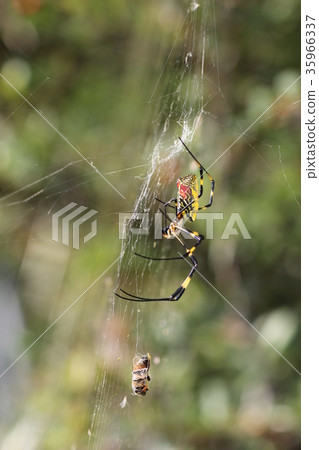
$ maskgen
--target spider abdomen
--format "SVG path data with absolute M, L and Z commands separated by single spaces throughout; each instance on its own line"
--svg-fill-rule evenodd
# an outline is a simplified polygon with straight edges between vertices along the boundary
M 185 215 L 190 221 L 194 221 L 196 218 L 196 213 L 198 209 L 198 187 L 197 178 L 195 174 L 190 174 L 177 180 L 177 213 L 183 211 L 183 215 Z

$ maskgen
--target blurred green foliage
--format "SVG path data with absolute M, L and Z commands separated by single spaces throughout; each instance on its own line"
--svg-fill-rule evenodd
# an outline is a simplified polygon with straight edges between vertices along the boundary
M 0 5 L 1 50 L 0 55 L 0 112 L 1 152 L 0 177 L 1 256 L 1 354 L 1 373 L 52 324 L 49 330 L 0 380 L 1 450 L 26 448 L 43 450 L 96 448 L 111 449 L 176 449 L 267 450 L 300 448 L 299 425 L 299 375 L 226 303 L 225 298 L 299 370 L 300 364 L 299 326 L 300 278 L 300 135 L 299 86 L 297 82 L 245 135 L 238 137 L 299 77 L 300 25 L 299 1 L 284 0 L 201 2 L 196 20 L 186 24 L 191 1 L 140 2 L 67 0 L 60 2 L 16 0 Z M 230 146 L 229 151 L 209 170 L 217 181 L 213 211 L 224 213 L 224 221 L 214 221 L 214 240 L 205 240 L 197 252 L 200 271 L 213 287 L 196 274 L 182 299 L 176 304 L 137 305 L 114 300 L 113 292 L 118 276 L 116 263 L 95 283 L 120 254 L 121 242 L 118 238 L 118 213 L 132 211 L 150 165 L 149 156 L 170 112 L 172 124 L 181 117 L 181 110 L 197 109 L 189 95 L 186 106 L 183 100 L 191 84 L 186 75 L 177 101 L 170 99 L 184 68 L 186 30 L 192 30 L 207 45 L 202 89 L 205 106 L 201 126 L 190 147 L 206 168 Z M 51 214 L 71 202 L 98 210 L 98 235 L 78 251 L 51 241 Z M 135 276 L 143 295 L 170 295 L 190 270 L 184 262 L 147 264 L 137 261 L 132 267 L 130 292 L 135 290 Z M 135 351 L 152 353 L 150 390 L 144 399 L 131 397 L 131 364 Z M 183 152 L 171 158 L 163 198 L 175 196 L 175 180 L 190 166 Z M 239 212 L 253 239 L 244 241 L 240 234 L 227 240 L 219 239 L 232 212 Z M 96 173 L 91 163 L 125 196 L 125 201 Z M 149 255 L 154 249 L 150 237 L 139 241 Z M 204 220 L 189 226 L 206 235 Z M 5 80 L 9 81 L 37 110 L 31 107 Z M 181 127 L 176 123 L 171 135 L 176 139 Z M 158 242 L 158 248 L 171 249 L 170 243 Z M 207 34 L 201 27 L 207 17 Z M 194 55 L 195 64 L 199 65 L 200 55 Z M 80 150 L 87 163 L 72 147 Z M 119 407 L 126 396 L 127 406 Z

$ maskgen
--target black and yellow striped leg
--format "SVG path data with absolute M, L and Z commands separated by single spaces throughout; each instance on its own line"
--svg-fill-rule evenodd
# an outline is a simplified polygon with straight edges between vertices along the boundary
M 197 164 L 199 168 L 200 172 L 200 192 L 198 196 L 199 199 L 202 195 L 203 191 L 203 172 L 205 172 L 211 182 L 211 185 L 210 200 L 208 204 L 202 207 L 197 208 L 199 211 L 207 208 L 211 206 L 213 201 L 214 188 L 215 184 L 214 180 L 211 176 L 206 170 L 192 153 L 180 137 L 179 139 L 188 152 L 190 154 Z
M 157 261 L 165 261 L 178 260 L 183 259 L 188 256 L 188 254 L 189 250 L 187 250 L 185 254 L 181 256 L 175 257 L 159 258 L 143 255 L 136 252 L 134 253 L 135 255 L 145 259 Z M 199 233 L 196 231 L 192 231 L 187 229 L 183 227 L 176 227 L 179 229 L 183 232 L 187 234 L 197 241 L 195 245 L 194 244 L 195 249 L 204 239 L 204 236 Z
M 165 201 L 159 199 L 156 197 L 155 196 L 155 200 L 163 204 L 163 205 L 168 207 L 168 206 L 176 210 L 175 211 L 177 214 L 177 200 L 176 198 L 172 198 L 172 199 L 166 202 L 163 202 Z M 175 203 L 174 206 L 169 203 L 172 203 L 173 202 Z
M 190 249 L 188 248 L 179 235 L 175 235 L 175 237 L 182 245 L 186 252 L 183 256 L 178 257 L 178 259 L 189 257 L 193 265 L 192 269 L 184 281 L 176 290 L 170 297 L 158 298 L 147 298 L 134 295 L 120 288 L 121 294 L 116 293 L 114 294 L 119 298 L 130 301 L 142 302 L 155 301 L 178 301 L 185 291 L 189 284 L 196 270 L 198 263 L 196 259 L 193 254 L 196 248 L 201 242 L 204 238 L 203 236 L 195 231 L 191 231 L 181 227 L 180 230 L 188 234 L 197 241 L 195 245 Z
M 203 192 L 203 169 L 201 165 L 199 165 L 200 177 L 200 191 L 198 197 L 198 199 L 202 196 Z
M 196 270 L 198 263 L 196 258 L 194 257 L 193 252 L 195 251 L 196 247 L 200 243 L 202 239 L 195 235 L 198 233 L 194 233 L 187 230 L 183 228 L 183 232 L 184 231 L 194 236 L 199 241 L 190 249 L 187 248 L 187 247 L 180 236 L 176 235 L 175 236 L 177 239 L 179 241 L 186 251 L 186 256 L 189 257 L 193 265 L 190 272 L 181 285 L 172 295 L 172 296 L 176 301 L 182 296 L 189 284 Z
M 197 241 L 194 247 L 196 248 L 202 241 L 203 239 L 204 241 L 204 236 L 196 231 L 188 230 L 187 228 L 176 226 L 177 229 L 186 234 L 187 234 L 195 240 Z
M 198 211 L 203 210 L 211 206 L 213 202 L 213 198 L 214 192 L 215 183 L 213 179 L 211 181 L 211 186 L 210 199 L 208 204 L 204 206 L 198 208 Z

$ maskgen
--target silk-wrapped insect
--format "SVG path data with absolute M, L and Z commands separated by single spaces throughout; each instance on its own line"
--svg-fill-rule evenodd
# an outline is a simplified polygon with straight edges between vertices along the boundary
M 151 380 L 149 372 L 150 368 L 151 355 L 148 353 L 145 355 L 138 354 L 133 357 L 132 380 L 132 388 L 134 395 L 145 396 L 147 391 L 149 390 L 148 386 L 148 382 Z

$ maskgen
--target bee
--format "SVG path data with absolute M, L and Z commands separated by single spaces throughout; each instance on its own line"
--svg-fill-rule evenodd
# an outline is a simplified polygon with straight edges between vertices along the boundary
M 148 383 L 151 379 L 149 373 L 151 356 L 148 352 L 146 355 L 136 354 L 133 359 L 132 378 L 132 388 L 134 395 L 145 396 L 147 391 L 149 390 Z

